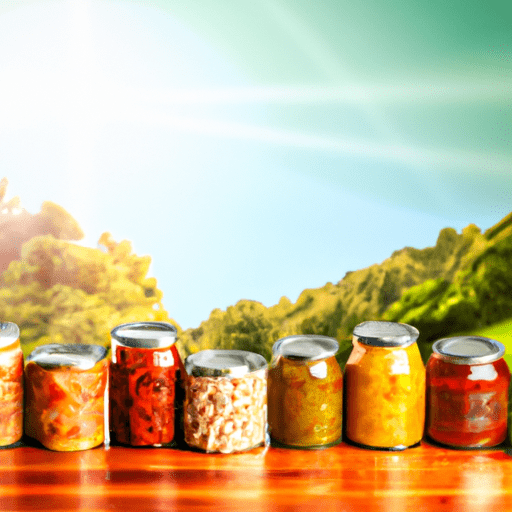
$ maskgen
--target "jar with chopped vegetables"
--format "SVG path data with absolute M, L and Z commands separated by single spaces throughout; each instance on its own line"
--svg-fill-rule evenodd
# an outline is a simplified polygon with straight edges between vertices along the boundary
M 172 445 L 175 441 L 176 391 L 176 383 L 179 382 L 182 365 L 181 359 L 175 345 L 177 334 L 176 328 L 168 323 L 160 322 L 139 322 L 124 324 L 116 327 L 111 331 L 112 345 L 112 355 L 110 401 L 110 418 L 113 437 L 118 443 L 136 446 L 155 446 Z
M 416 341 L 419 335 L 418 330 L 410 325 L 391 322 L 369 321 L 357 325 L 353 332 L 353 349 L 345 367 L 345 434 L 348 441 L 364 447 L 379 449 L 400 450 L 417 445 L 421 441 L 424 429 L 425 407 L 425 370 Z
M 186 377 L 184 411 L 184 430 L 185 442 L 191 447 L 207 452 L 230 453 L 244 451 L 267 444 L 267 363 L 261 355 L 241 350 L 205 350 L 188 356 L 185 362 Z
M 57 451 L 73 451 L 90 449 L 108 441 L 108 429 L 105 429 L 106 417 L 106 403 L 105 399 L 108 376 L 108 362 L 105 348 L 97 345 L 67 344 L 49 344 L 38 347 L 28 356 L 25 371 L 26 397 L 25 422 L 25 431 L 27 435 L 37 440 L 46 448 Z
M 343 378 L 341 369 L 335 357 L 339 347 L 338 342 L 333 338 L 317 335 L 295 335 L 280 339 L 273 345 L 273 357 L 269 371 L 268 392 L 269 430 L 272 441 L 285 446 L 297 448 L 320 448 L 333 445 L 341 441 L 342 429 L 342 398 Z

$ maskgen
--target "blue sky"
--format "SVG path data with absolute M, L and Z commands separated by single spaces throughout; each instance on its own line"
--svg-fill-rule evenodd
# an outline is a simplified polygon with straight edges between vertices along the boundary
M 339 281 L 346 272 L 379 263 L 403 246 L 425 247 L 434 245 L 440 229 L 450 226 L 460 230 L 471 222 L 486 230 L 511 211 L 512 184 L 511 113 L 512 83 L 512 7 L 500 2 L 408 2 L 373 0 L 362 5 L 351 2 L 262 1 L 233 3 L 226 0 L 187 3 L 171 1 L 11 1 L 0 6 L 0 161 L 12 195 L 19 195 L 26 209 L 36 213 L 45 199 L 59 203 L 74 215 L 86 233 L 85 243 L 94 247 L 102 231 L 110 231 L 116 240 L 130 239 L 137 254 L 149 254 L 169 314 L 184 328 L 197 326 L 216 307 L 224 309 L 242 298 L 258 300 L 270 307 L 284 294 L 294 302 L 301 290 Z

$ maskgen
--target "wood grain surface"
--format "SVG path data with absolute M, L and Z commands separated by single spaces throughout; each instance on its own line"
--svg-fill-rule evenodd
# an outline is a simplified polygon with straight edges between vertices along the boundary
M 402 452 L 385 452 L 365 450 L 344 444 L 318 451 L 291 450 L 272 447 L 234 455 L 206 454 L 186 450 L 162 448 L 132 448 L 116 446 L 79 452 L 53 452 L 29 445 L 0 451 L 0 511 L 69 510 L 108 511 L 266 511 L 385 511 L 400 512 L 409 510 L 481 512 L 487 510 L 512 510 L 512 459 L 505 450 L 461 451 L 439 448 L 422 441 L 421 446 Z

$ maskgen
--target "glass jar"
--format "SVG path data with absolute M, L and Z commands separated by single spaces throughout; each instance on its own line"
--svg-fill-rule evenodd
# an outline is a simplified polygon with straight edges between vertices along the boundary
M 176 328 L 170 324 L 162 322 L 140 322 L 119 325 L 111 331 L 112 355 L 110 397 L 110 419 L 113 436 L 117 442 L 134 446 L 153 446 L 172 445 L 175 440 L 176 393 L 176 382 L 179 381 L 182 362 L 175 345 L 177 334 Z
M 342 422 L 343 378 L 341 369 L 335 357 L 339 347 L 338 342 L 333 338 L 317 335 L 295 335 L 280 339 L 273 346 L 273 355 L 269 371 L 268 386 L 268 402 L 269 430 L 272 441 L 284 446 L 298 448 L 320 448 L 334 445 L 340 442 L 342 433 Z
M 37 347 L 28 357 L 25 372 L 26 399 L 25 418 L 25 431 L 27 435 L 37 440 L 48 449 L 59 451 L 73 451 L 89 449 L 102 444 L 108 435 L 108 429 L 105 430 L 107 402 L 105 398 L 107 389 L 108 369 L 107 350 L 103 347 L 95 345 L 71 344 L 50 344 Z
M 345 434 L 348 441 L 367 448 L 395 450 L 402 450 L 418 444 L 423 436 L 425 412 L 425 370 L 416 341 L 419 335 L 418 330 L 410 325 L 391 322 L 369 321 L 357 325 L 353 332 L 353 348 L 345 368 Z
M 205 350 L 186 357 L 185 366 L 186 375 L 184 413 L 184 430 L 185 442 L 190 446 L 206 452 L 230 453 L 248 450 L 266 444 L 267 428 L 267 363 L 261 355 L 241 350 Z
M 16 443 L 21 439 L 23 432 L 23 357 L 19 337 L 19 329 L 16 324 L 9 322 L 4 322 L 0 324 L 0 446 L 7 446 Z
M 507 414 L 510 373 L 508 366 L 503 358 L 505 347 L 497 341 L 483 337 L 471 336 L 462 336 L 438 340 L 433 345 L 433 352 L 427 364 L 427 435 L 436 442 L 453 447 L 468 448 L 475 448 L 496 446 L 504 441 L 507 435 Z

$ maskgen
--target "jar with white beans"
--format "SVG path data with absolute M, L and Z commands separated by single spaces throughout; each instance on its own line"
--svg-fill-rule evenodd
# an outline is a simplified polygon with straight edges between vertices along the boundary
M 266 444 L 267 440 L 267 362 L 261 355 L 250 352 L 238 350 L 204 350 L 188 357 L 185 362 L 184 438 L 186 443 L 191 447 L 208 452 L 232 453 L 251 449 Z

